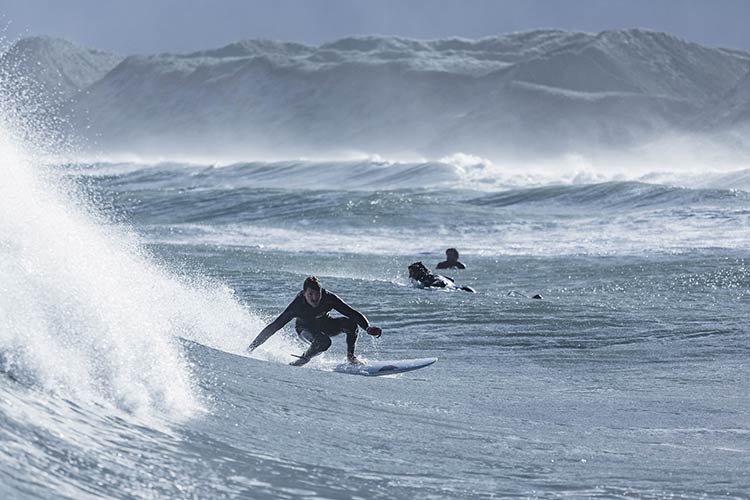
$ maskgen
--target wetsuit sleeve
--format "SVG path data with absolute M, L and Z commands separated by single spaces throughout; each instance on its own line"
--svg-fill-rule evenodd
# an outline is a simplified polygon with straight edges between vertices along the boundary
M 462 262 L 458 261 L 456 263 L 456 267 L 459 269 L 466 269 L 466 267 Z
M 298 300 L 297 298 L 271 323 L 263 329 L 251 343 L 248 349 L 252 351 L 264 343 L 274 334 L 283 327 L 296 316 L 297 304 Z
M 444 269 L 449 267 L 447 261 L 443 261 L 439 263 L 438 263 L 436 267 L 438 269 Z
M 350 306 L 336 295 L 329 292 L 328 294 L 330 298 L 333 309 L 355 321 L 360 327 L 366 330 L 370 325 L 368 319 L 361 313 Z
M 424 281 L 422 282 L 424 286 L 429 287 L 443 288 L 447 286 L 449 282 L 444 278 L 451 279 L 440 275 L 433 275 L 431 274 L 426 277 Z

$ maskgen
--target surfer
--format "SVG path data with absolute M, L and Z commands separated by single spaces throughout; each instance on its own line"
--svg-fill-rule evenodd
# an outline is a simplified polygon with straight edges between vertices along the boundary
M 446 251 L 446 260 L 441 262 L 437 264 L 437 269 L 466 269 L 466 267 L 463 263 L 459 261 L 459 254 L 456 248 L 448 248 Z
M 351 307 L 336 295 L 322 288 L 319 279 L 311 275 L 304 281 L 303 288 L 285 310 L 270 324 L 263 329 L 252 342 L 248 348 L 251 353 L 290 321 L 296 317 L 295 329 L 300 338 L 311 346 L 290 365 L 301 366 L 309 362 L 311 358 L 327 350 L 332 344 L 331 338 L 345 331 L 347 346 L 347 359 L 349 363 L 356 364 L 360 363 L 354 353 L 358 327 L 364 329 L 368 334 L 379 338 L 383 332 L 379 327 L 371 325 L 365 316 Z M 333 309 L 345 316 L 333 318 L 328 313 Z
M 452 278 L 446 276 L 434 274 L 420 261 L 412 264 L 408 266 L 409 274 L 409 278 L 421 288 L 441 288 L 458 289 L 473 293 L 476 291 L 468 286 L 457 286 Z

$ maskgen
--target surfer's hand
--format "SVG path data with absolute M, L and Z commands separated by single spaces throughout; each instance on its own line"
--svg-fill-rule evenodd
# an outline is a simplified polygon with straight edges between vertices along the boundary
M 382 331 L 381 328 L 374 326 L 370 326 L 365 330 L 368 334 L 378 338 L 382 335 Z

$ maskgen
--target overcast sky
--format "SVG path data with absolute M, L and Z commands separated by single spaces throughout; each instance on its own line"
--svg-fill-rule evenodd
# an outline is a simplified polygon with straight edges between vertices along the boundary
M 667 32 L 700 44 L 750 50 L 750 0 L 301 0 L 0 0 L 0 25 L 4 25 L 5 38 L 12 40 L 25 36 L 42 34 L 67 38 L 87 46 L 110 50 L 125 54 L 139 53 L 184 52 L 220 46 L 244 38 L 268 38 L 318 44 L 351 35 L 384 34 L 425 39 L 459 36 L 475 38 L 539 28 L 554 28 L 592 32 L 609 29 L 638 27 Z

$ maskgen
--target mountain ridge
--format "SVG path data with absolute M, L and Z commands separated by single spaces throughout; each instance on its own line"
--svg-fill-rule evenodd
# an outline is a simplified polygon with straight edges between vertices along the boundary
M 374 35 L 349 37 L 315 46 L 292 42 L 246 39 L 216 48 L 182 54 L 118 56 L 117 65 L 98 64 L 99 78 L 66 87 L 67 107 L 77 126 L 103 149 L 154 152 L 160 149 L 217 151 L 232 150 L 265 153 L 282 150 L 299 156 L 324 151 L 365 151 L 381 154 L 441 155 L 462 150 L 486 156 L 518 155 L 556 155 L 610 149 L 627 150 L 674 132 L 697 133 L 696 118 L 708 116 L 717 123 L 729 123 L 721 115 L 750 120 L 747 114 L 727 112 L 721 104 L 740 110 L 750 95 L 735 89 L 750 75 L 750 53 L 730 49 L 708 48 L 665 33 L 639 29 L 585 33 L 556 30 L 536 30 L 471 40 L 459 38 L 424 40 Z M 77 51 L 90 55 L 92 50 L 79 47 Z M 69 56 L 62 63 L 83 59 Z M 100 60 L 111 64 L 115 56 Z

